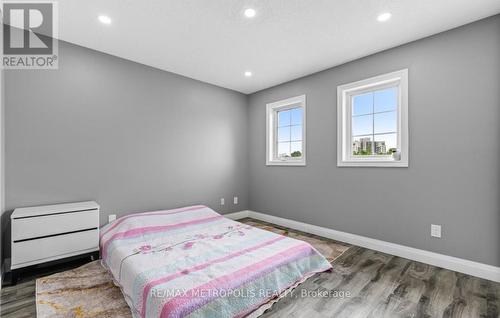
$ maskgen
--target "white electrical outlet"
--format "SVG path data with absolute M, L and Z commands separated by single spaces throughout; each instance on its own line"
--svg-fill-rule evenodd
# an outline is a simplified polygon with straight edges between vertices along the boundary
M 238 197 L 236 196 L 233 198 L 233 202 L 235 205 L 238 204 Z
M 108 223 L 110 223 L 116 220 L 116 215 L 114 214 L 112 214 L 108 216 Z
M 220 204 L 223 205 L 225 205 L 225 199 L 223 198 L 220 199 Z
M 432 237 L 441 238 L 442 235 L 441 230 L 441 225 L 439 225 L 431 224 L 431 235 Z

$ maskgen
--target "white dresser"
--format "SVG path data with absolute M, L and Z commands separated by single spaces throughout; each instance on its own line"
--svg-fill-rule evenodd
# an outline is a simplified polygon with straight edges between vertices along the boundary
M 11 269 L 14 270 L 33 265 L 68 257 L 99 251 L 99 205 L 93 201 L 82 202 L 15 209 L 11 216 Z

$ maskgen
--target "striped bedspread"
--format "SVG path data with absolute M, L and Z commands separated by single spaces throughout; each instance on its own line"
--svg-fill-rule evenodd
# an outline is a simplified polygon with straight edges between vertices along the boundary
M 132 214 L 121 218 L 101 229 L 100 244 L 103 264 L 112 274 L 116 284 L 120 287 L 135 317 L 244 317 L 292 287 L 318 272 L 329 270 L 332 265 L 308 243 L 249 226 L 226 218 L 205 206 L 193 206 L 172 210 Z

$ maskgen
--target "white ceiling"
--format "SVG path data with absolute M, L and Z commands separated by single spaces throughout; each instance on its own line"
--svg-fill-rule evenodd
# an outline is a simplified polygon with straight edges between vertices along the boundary
M 389 48 L 459 26 L 500 12 L 500 0 L 146 0 L 59 0 L 59 37 L 63 40 L 189 77 L 245 93 L 250 93 L 269 87 Z M 392 12 L 392 19 L 382 24 L 376 20 L 377 15 L 387 11 Z M 257 16 L 251 20 L 243 16 L 243 10 L 250 7 L 257 10 Z M 113 20 L 111 25 L 102 25 L 97 18 L 101 13 L 107 15 Z M 243 75 L 246 70 L 253 71 L 253 76 L 248 78 Z

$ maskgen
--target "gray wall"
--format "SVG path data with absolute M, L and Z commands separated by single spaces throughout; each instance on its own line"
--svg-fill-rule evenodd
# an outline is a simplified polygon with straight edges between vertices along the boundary
M 249 100 L 249 184 L 250 206 L 252 210 L 396 243 L 494 265 L 500 265 L 500 167 L 499 163 L 500 147 L 500 15 L 393 49 L 253 94 Z M 337 168 L 336 163 L 336 89 L 338 85 L 397 70 L 409 68 L 410 168 Z M 307 94 L 307 167 L 265 167 L 265 104 L 301 94 Z M 443 239 L 434 239 L 430 237 L 430 223 L 443 224 Z
M 121 215 L 131 212 L 170 208 L 194 204 L 205 204 L 223 213 L 247 209 L 247 97 L 242 94 L 66 43 L 60 42 L 59 70 L 23 71 L 5 71 L 6 107 L 6 208 L 9 212 L 16 207 L 94 199 L 102 205 L 101 223 L 107 222 L 107 215 L 115 213 Z M 222 197 L 226 197 L 226 205 L 221 207 L 218 200 Z M 239 205 L 233 205 L 233 195 L 239 196 Z M 10 213 L 4 213 L 3 220 L 7 220 Z

